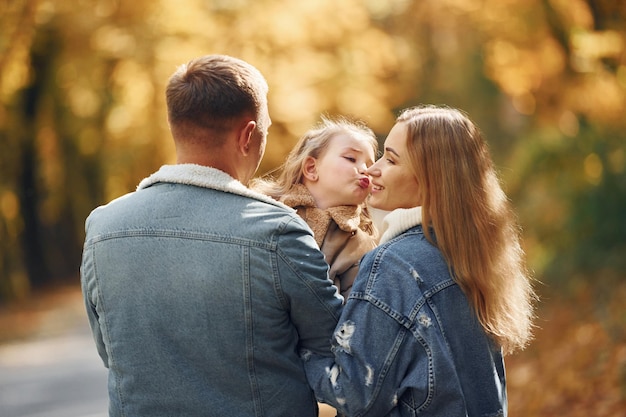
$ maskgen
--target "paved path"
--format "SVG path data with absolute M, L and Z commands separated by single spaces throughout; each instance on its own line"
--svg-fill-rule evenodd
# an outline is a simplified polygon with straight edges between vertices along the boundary
M 64 304 L 47 311 L 38 321 L 37 330 L 26 339 L 0 344 L 0 417 L 108 417 L 108 403 L 106 387 L 106 371 L 97 354 L 88 326 L 82 305 L 78 297 L 64 298 Z

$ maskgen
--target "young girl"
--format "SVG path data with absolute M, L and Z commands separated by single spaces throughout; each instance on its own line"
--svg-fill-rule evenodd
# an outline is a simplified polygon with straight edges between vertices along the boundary
M 296 209 L 297 213 L 308 223 L 330 267 L 329 275 L 346 300 L 358 270 L 358 264 L 362 256 L 377 245 L 377 234 L 371 218 L 364 204 L 370 190 L 370 179 L 366 173 L 367 168 L 373 164 L 378 148 L 377 140 L 373 132 L 365 125 L 342 118 L 332 119 L 323 118 L 321 124 L 303 135 L 280 168 L 280 174 L 277 179 L 256 179 L 251 187 Z

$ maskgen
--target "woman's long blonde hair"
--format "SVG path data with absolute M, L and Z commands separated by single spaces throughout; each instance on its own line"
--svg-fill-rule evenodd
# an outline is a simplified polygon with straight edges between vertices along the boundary
M 435 237 L 431 236 L 429 228 L 424 227 L 427 238 L 438 247 L 449 264 L 454 277 L 470 301 L 483 327 L 502 347 L 506 354 L 525 347 L 532 335 L 533 306 L 536 299 L 520 242 L 520 229 L 510 203 L 501 186 L 486 143 L 476 125 L 461 111 L 445 107 L 421 106 L 404 110 L 396 120 L 407 127 L 407 146 L 413 170 L 421 189 L 423 224 L 432 226 Z

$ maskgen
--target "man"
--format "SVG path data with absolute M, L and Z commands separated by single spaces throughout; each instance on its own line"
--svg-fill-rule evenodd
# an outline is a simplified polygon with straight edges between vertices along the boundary
M 267 105 L 267 83 L 259 71 L 247 63 L 228 56 L 212 55 L 198 58 L 179 68 L 171 77 L 166 92 L 170 128 L 176 146 L 177 164 L 164 166 L 139 184 L 138 190 L 93 211 L 86 221 L 86 238 L 81 269 L 81 281 L 89 319 L 99 353 L 109 372 L 109 416 L 303 416 L 317 416 L 317 404 L 308 385 L 298 353 L 301 348 L 330 355 L 329 342 L 338 318 L 342 301 L 326 274 L 328 268 L 309 228 L 291 209 L 246 187 L 263 157 L 270 120 Z

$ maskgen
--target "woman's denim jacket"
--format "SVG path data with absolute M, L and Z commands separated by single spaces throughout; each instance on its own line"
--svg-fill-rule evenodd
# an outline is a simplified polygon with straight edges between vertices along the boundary
M 309 228 L 292 209 L 251 191 L 221 171 L 193 165 L 166 166 L 141 183 L 137 191 L 95 210 L 86 221 L 86 239 L 81 270 L 83 290 L 89 319 L 100 356 L 109 371 L 110 416 L 186 416 L 317 416 L 317 406 L 314 395 L 308 384 L 298 350 L 302 347 L 330 357 L 330 340 L 339 316 L 342 301 L 327 275 L 327 267 Z
M 477 417 L 505 416 L 507 412 L 504 365 L 501 352 L 485 334 L 461 289 L 452 278 L 447 265 L 438 249 L 426 240 L 421 226 L 416 226 L 383 244 L 362 259 L 358 276 L 336 329 L 333 344 L 336 359 L 321 358 L 305 350 L 307 374 L 319 400 L 332 405 L 347 416 L 473 416 Z

